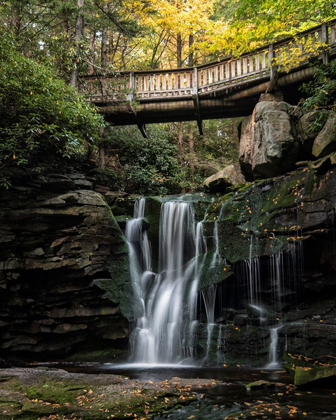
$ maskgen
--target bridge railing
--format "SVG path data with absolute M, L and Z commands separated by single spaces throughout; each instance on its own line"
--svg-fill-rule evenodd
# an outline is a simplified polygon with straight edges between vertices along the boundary
M 274 66 L 287 71 L 304 63 L 312 56 L 317 56 L 328 48 L 335 47 L 336 39 L 336 20 L 301 33 L 294 37 L 280 41 L 263 48 L 244 54 L 237 58 L 229 57 L 222 60 L 193 68 L 162 70 L 156 70 L 137 72 L 124 72 L 114 75 L 99 77 L 86 77 L 83 90 L 93 102 L 118 102 L 125 99 L 128 93 L 132 93 L 137 99 L 150 100 L 181 97 L 190 97 L 194 95 L 215 91 L 256 79 L 269 78 L 272 73 Z
M 230 58 L 211 65 L 204 66 L 198 68 L 198 85 L 199 93 L 203 93 L 214 90 L 218 90 L 219 88 L 229 86 L 245 80 L 250 80 L 254 78 L 269 74 L 270 70 L 271 61 L 269 49 L 264 49 L 254 53 L 245 54 L 237 58 Z
M 162 70 L 143 72 L 138 72 L 134 73 L 135 83 L 135 87 L 138 98 L 172 97 L 181 96 L 190 96 L 193 91 L 193 69 L 188 68 L 186 69 Z
M 310 58 L 318 56 L 325 51 L 326 51 L 336 43 L 336 24 L 335 20 L 317 27 L 311 29 L 299 34 L 293 38 L 281 41 L 274 44 L 274 63 L 282 70 L 288 71 L 292 68 L 294 68 L 305 62 Z
M 99 76 L 88 76 L 84 78 L 82 86 L 82 91 L 87 95 L 90 100 L 95 103 L 104 102 L 120 102 L 121 100 L 125 100 L 127 93 L 131 90 L 129 74 L 125 73 L 122 73 L 117 75 L 109 75 L 101 77 Z

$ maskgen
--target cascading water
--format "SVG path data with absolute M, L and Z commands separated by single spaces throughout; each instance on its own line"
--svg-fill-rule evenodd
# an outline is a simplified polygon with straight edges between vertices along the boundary
M 283 291 L 284 287 L 283 283 L 284 279 L 284 271 L 283 252 L 280 251 L 270 256 L 271 278 L 274 284 L 274 301 L 280 305 L 282 301 Z
M 224 326 L 221 324 L 219 324 L 218 338 L 217 343 L 217 351 L 216 356 L 217 360 L 217 364 L 219 364 L 225 361 L 225 360 L 221 351 L 222 343 L 223 330 Z M 223 341 L 225 346 L 225 338 Z
M 130 265 L 132 281 L 134 292 L 140 301 L 139 309 L 136 313 L 136 323 L 130 339 L 133 362 L 142 363 L 174 363 L 193 356 L 192 343 L 192 336 L 196 323 L 196 307 L 199 276 L 205 259 L 200 255 L 206 251 L 206 245 L 203 235 L 201 222 L 196 228 L 191 204 L 179 201 L 163 203 L 161 207 L 159 239 L 159 254 L 160 264 L 159 273 L 155 274 L 151 269 L 151 253 L 147 234 L 144 228 L 144 221 L 145 199 L 141 199 L 135 206 L 133 219 L 127 223 L 126 236 L 129 246 Z
M 216 296 L 217 286 L 218 285 L 214 284 L 202 291 L 203 300 L 205 305 L 207 320 L 207 347 L 206 354 L 204 359 L 205 361 L 208 357 L 210 349 L 211 338 L 213 329 L 216 324 L 214 322 L 215 299 Z
M 180 200 L 164 202 L 161 206 L 158 244 L 152 259 L 151 246 L 147 233 L 148 225 L 145 216 L 146 201 L 143 197 L 135 205 L 133 219 L 128 221 L 125 234 L 128 242 L 131 278 L 134 292 L 133 310 L 135 319 L 130 339 L 132 362 L 144 364 L 167 364 L 178 363 L 200 356 L 204 362 L 209 363 L 214 360 L 218 362 L 225 360 L 223 352 L 223 334 L 229 340 L 230 331 L 221 318 L 219 324 L 215 324 L 215 309 L 219 304 L 222 315 L 223 298 L 222 287 L 216 300 L 217 285 L 215 282 L 226 269 L 226 261 L 221 255 L 218 217 L 213 226 L 213 239 L 209 248 L 203 233 L 203 227 L 207 227 L 207 235 L 209 235 L 209 226 L 203 221 L 196 223 L 192 203 Z M 251 320 L 247 318 L 247 328 L 257 325 L 262 329 L 270 328 L 269 363 L 267 367 L 276 369 L 279 365 L 277 360 L 278 332 L 282 324 L 275 325 L 278 311 L 282 308 L 290 288 L 296 285 L 288 282 L 300 262 L 296 248 L 291 245 L 287 254 L 279 251 L 270 257 L 270 278 L 272 286 L 274 309 L 264 306 L 264 296 L 261 289 L 261 270 L 260 259 L 254 256 L 254 247 L 259 245 L 251 235 L 249 259 L 243 261 L 241 274 L 244 286 L 245 305 L 250 308 Z M 204 327 L 199 326 L 198 315 L 202 315 L 205 311 L 206 320 Z M 269 327 L 270 317 L 274 318 L 273 326 Z M 259 324 L 255 324 L 255 313 L 259 318 Z M 204 289 L 199 294 L 200 280 Z M 158 264 L 153 263 L 158 255 Z M 158 265 L 157 273 L 152 268 Z M 219 213 L 221 217 L 224 205 Z M 202 312 L 197 314 L 197 307 Z M 226 349 L 226 357 L 230 357 Z
M 260 261 L 258 257 L 253 257 L 253 237 L 251 234 L 250 241 L 249 259 L 244 261 L 245 268 L 246 272 L 246 275 L 248 279 L 248 284 L 249 290 L 248 288 L 250 304 L 259 305 L 260 285 Z
M 270 329 L 270 339 L 271 337 L 269 352 L 269 364 L 265 367 L 271 369 L 276 369 L 280 367 L 280 366 L 277 355 L 278 345 L 278 331 L 284 326 L 282 325 L 277 325 L 279 326 Z

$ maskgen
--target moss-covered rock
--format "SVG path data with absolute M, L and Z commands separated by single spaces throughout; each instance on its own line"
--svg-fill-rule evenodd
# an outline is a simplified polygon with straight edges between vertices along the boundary
M 187 379 L 173 378 L 169 381 L 150 381 L 132 380 L 120 376 L 76 373 L 70 373 L 57 369 L 30 368 L 26 369 L 10 369 L 1 372 L 0 402 L 1 420 L 14 420 L 18 419 L 33 420 L 41 418 L 80 418 L 84 420 L 93 420 L 135 418 L 145 418 L 165 412 L 197 400 L 196 394 L 191 388 L 211 387 L 218 385 L 214 380 Z
M 301 367 L 297 366 L 295 370 L 294 385 L 299 386 L 310 384 L 318 380 L 336 378 L 336 365 L 332 366 L 328 366 L 308 367 Z
M 224 195 L 215 200 L 208 210 L 205 221 L 204 231 L 209 238 L 213 234 L 213 223 L 217 220 L 220 239 L 220 248 L 222 256 L 227 259 L 230 263 L 264 255 L 271 255 L 285 248 L 288 243 L 300 237 L 303 229 L 312 229 L 326 222 L 328 215 L 336 204 L 335 197 L 336 192 L 331 179 L 335 176 L 332 170 L 324 174 L 319 174 L 313 169 L 309 170 L 305 168 L 271 180 L 259 181 L 250 186 L 238 190 L 233 194 Z
M 253 382 L 246 385 L 246 388 L 249 389 L 255 389 L 266 388 L 270 388 L 275 387 L 275 383 L 263 380 L 259 380 L 254 382 Z

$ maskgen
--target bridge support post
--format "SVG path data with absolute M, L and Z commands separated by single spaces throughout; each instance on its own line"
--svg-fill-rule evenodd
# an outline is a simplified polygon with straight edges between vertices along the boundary
M 134 89 L 136 88 L 135 83 L 135 76 L 134 72 L 131 72 L 130 75 L 130 79 L 129 86 L 130 84 L 130 89 Z
M 148 137 L 146 130 L 146 125 L 142 123 L 139 119 L 137 115 L 137 113 L 132 104 L 133 96 L 132 92 L 127 95 L 127 104 L 129 109 L 133 114 L 135 122 L 135 123 L 138 127 L 143 137 L 146 138 Z M 134 72 L 133 75 L 134 77 Z
M 275 57 L 274 48 L 273 44 L 272 43 L 269 47 L 269 57 L 270 75 L 271 80 L 277 74 L 278 70 L 277 71 L 277 66 L 274 62 Z
M 322 24 L 321 31 L 321 38 L 323 50 L 322 55 L 322 60 L 323 64 L 328 64 L 329 62 L 329 54 L 327 49 L 328 43 L 328 28 L 326 24 Z
M 194 106 L 199 132 L 200 135 L 203 135 L 203 124 L 201 116 L 199 99 L 198 90 L 198 71 L 197 67 L 194 67 L 193 72 L 193 91 L 192 98 Z
M 277 65 L 273 63 L 275 58 L 274 47 L 272 43 L 269 47 L 269 56 L 270 76 L 270 82 L 268 88 L 266 89 L 266 93 L 271 93 L 276 85 L 279 75 Z

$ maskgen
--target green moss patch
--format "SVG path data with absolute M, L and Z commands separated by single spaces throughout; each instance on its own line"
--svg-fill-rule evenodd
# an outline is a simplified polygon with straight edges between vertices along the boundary
M 294 385 L 299 386 L 306 385 L 314 382 L 318 380 L 330 378 L 336 378 L 336 365 L 332 366 L 328 366 L 306 367 L 296 367 L 295 370 Z
M 82 386 L 71 384 L 64 384 L 64 381 L 47 381 L 47 382 L 30 387 L 27 391 L 27 397 L 32 400 L 36 399 L 40 399 L 47 402 L 59 404 L 69 403 L 74 401 L 76 397 L 83 393 L 84 387 Z

